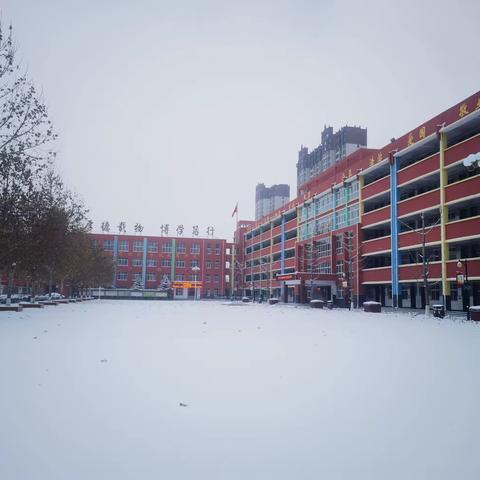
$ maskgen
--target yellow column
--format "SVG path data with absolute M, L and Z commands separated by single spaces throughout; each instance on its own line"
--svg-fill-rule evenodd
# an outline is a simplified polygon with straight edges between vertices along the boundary
M 442 290 L 445 302 L 445 296 L 450 296 L 450 284 L 447 280 L 447 262 L 449 259 L 449 252 L 448 245 L 446 241 L 446 229 L 445 225 L 448 220 L 448 206 L 445 205 L 445 190 L 448 183 L 448 176 L 447 171 L 445 168 L 445 151 L 447 147 L 447 137 L 446 133 L 440 133 L 440 206 L 441 248 L 442 262 L 441 266 L 442 284 Z
M 363 199 L 363 194 L 362 190 L 364 186 L 364 175 L 359 175 L 358 178 L 358 187 L 359 195 L 358 193 L 359 209 L 359 222 L 360 224 L 362 220 L 361 218 L 364 212 Z

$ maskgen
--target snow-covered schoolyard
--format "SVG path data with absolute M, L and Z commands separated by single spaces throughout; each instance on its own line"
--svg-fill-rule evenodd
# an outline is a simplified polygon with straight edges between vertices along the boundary
M 225 305 L 219 302 L 94 301 L 0 315 L 0 480 L 201 479 L 209 480 L 398 479 L 480 479 L 480 325 L 460 321 L 427 319 L 406 314 L 369 314 L 267 305 Z

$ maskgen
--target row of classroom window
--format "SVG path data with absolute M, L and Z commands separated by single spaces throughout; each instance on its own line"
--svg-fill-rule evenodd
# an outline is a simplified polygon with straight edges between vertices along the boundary
M 313 254 L 314 258 L 331 257 L 331 237 L 326 237 L 315 241 L 313 247 Z M 344 253 L 344 249 L 347 248 L 349 252 L 352 247 L 352 241 L 353 237 L 350 231 L 345 233 L 346 234 L 334 235 L 335 251 L 338 255 Z M 262 265 L 270 263 L 273 258 L 273 262 L 280 260 L 281 256 L 280 251 L 272 256 L 268 255 L 250 260 L 246 260 L 246 267 L 248 268 L 254 266 Z M 290 258 L 294 256 L 295 251 L 291 249 L 291 254 L 285 258 Z M 329 271 L 324 273 L 330 273 Z
M 220 261 L 205 261 L 206 269 L 220 269 Z M 117 260 L 117 266 L 129 266 L 129 259 L 120 257 Z M 132 258 L 132 266 L 137 267 L 141 267 L 143 264 L 143 258 Z M 170 259 L 160 259 L 160 267 L 170 267 L 172 263 Z M 184 260 L 176 260 L 175 264 L 177 268 L 186 268 L 188 263 Z M 157 267 L 158 263 L 156 259 L 147 259 L 147 267 Z M 191 260 L 189 263 L 191 268 L 199 267 L 199 260 Z
M 315 197 L 312 202 L 306 203 L 300 208 L 299 215 L 299 223 L 309 220 L 321 214 L 333 209 L 334 202 L 333 200 L 335 197 L 335 204 L 336 208 L 341 205 L 349 203 L 350 201 L 358 198 L 359 190 L 359 184 L 357 179 L 347 184 L 334 190 L 334 194 L 331 190 Z M 245 240 L 249 240 L 268 230 L 270 224 L 265 224 L 245 234 Z M 358 205 L 349 207 L 358 218 Z M 296 210 L 285 220 L 290 221 L 297 217 Z M 273 227 L 280 225 L 281 221 L 279 220 L 274 222 Z M 358 219 L 355 221 L 351 220 L 351 223 L 358 223 Z M 339 218 L 339 225 L 343 221 Z M 340 225 L 334 228 L 342 228 Z
M 334 197 L 336 206 L 342 205 L 349 202 L 354 199 L 358 198 L 359 188 L 358 180 L 354 180 L 346 185 L 334 190 L 334 194 L 330 191 L 318 196 L 311 202 L 302 206 L 301 216 L 301 220 L 305 221 L 314 217 L 315 216 L 333 209 L 334 203 Z
M 175 274 L 175 281 L 191 281 L 193 282 L 201 280 L 196 276 L 198 275 L 193 275 Z M 220 283 L 220 275 L 205 275 L 205 283 Z M 129 281 L 129 272 L 118 272 L 116 277 L 118 281 Z M 157 281 L 157 273 L 146 273 L 146 281 L 151 282 Z M 138 272 L 133 272 L 135 273 L 131 273 L 131 281 L 141 281 L 142 277 L 142 274 Z M 161 277 L 163 278 L 167 278 L 171 281 L 170 274 L 166 274 Z
M 132 252 L 144 252 L 144 240 L 132 241 Z M 207 255 L 215 254 L 216 255 L 220 255 L 221 251 L 220 244 L 216 243 L 214 247 L 207 243 Z M 119 240 L 118 245 L 118 252 L 129 252 L 130 250 L 129 240 Z M 147 252 L 152 253 L 158 253 L 158 242 L 154 241 L 147 241 Z M 114 239 L 103 240 L 103 249 L 106 251 L 114 251 Z M 172 242 L 168 243 L 163 243 L 161 246 L 161 253 L 172 253 Z M 181 243 L 177 243 L 175 251 L 180 254 L 186 253 L 187 249 L 185 244 Z M 190 253 L 195 254 L 200 254 L 201 245 L 195 243 L 190 246 Z M 94 243 L 98 246 L 98 243 L 95 239 Z
M 326 233 L 356 224 L 359 222 L 359 205 L 357 204 L 344 208 L 335 212 L 300 226 L 300 240 L 305 240 L 310 238 L 313 236 Z
M 312 273 L 328 274 L 332 274 L 331 265 L 329 262 L 323 262 L 314 266 Z M 262 272 L 253 274 L 254 280 L 266 280 L 270 279 L 270 272 Z M 335 266 L 336 268 L 336 274 L 342 275 L 344 271 L 344 261 L 337 261 Z M 250 273 L 245 276 L 245 282 L 250 282 L 252 277 Z M 275 279 L 276 274 L 281 272 L 275 272 L 272 274 L 272 278 Z M 305 269 L 309 272 L 312 270 L 310 266 Z

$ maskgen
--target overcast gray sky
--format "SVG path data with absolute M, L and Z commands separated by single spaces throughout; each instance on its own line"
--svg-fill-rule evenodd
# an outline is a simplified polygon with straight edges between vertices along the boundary
M 218 236 L 230 238 L 235 224 L 230 214 L 238 200 L 241 219 L 254 217 L 254 193 L 256 182 L 291 184 L 292 195 L 295 190 L 297 152 L 301 144 L 312 148 L 319 144 L 322 126 L 362 125 L 368 128 L 369 146 L 379 147 L 479 89 L 480 1 L 404 1 L 400 2 L 320 1 L 232 1 L 92 0 L 74 1 L 3 0 L 1 10 L 4 23 L 12 21 L 21 59 L 38 86 L 42 88 L 60 138 L 58 145 L 58 168 L 71 188 L 79 193 L 89 207 L 97 230 L 103 219 L 116 226 L 123 219 L 131 232 L 136 221 L 142 223 L 147 234 L 158 234 L 161 223 L 184 224 L 188 235 L 197 223 L 203 232 L 212 224 Z

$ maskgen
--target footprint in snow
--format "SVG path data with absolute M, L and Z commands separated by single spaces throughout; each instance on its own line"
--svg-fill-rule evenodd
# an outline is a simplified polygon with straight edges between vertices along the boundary
M 102 363 L 106 363 L 109 361 L 106 359 L 101 359 L 100 362 Z
M 33 339 L 37 339 L 39 338 L 35 336 L 34 338 L 33 336 Z
M 184 403 L 180 402 L 179 405 L 181 407 L 187 407 L 188 405 Z
M 47 333 L 48 333 L 48 330 L 45 330 L 42 332 Z

